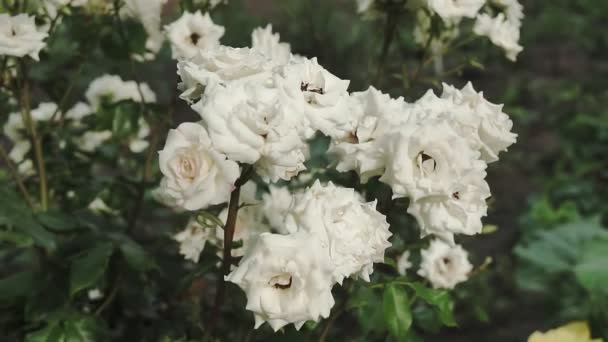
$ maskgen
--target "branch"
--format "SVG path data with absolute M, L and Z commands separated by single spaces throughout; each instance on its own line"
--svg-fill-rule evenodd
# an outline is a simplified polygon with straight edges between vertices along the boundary
M 46 173 L 41 142 L 41 138 L 37 135 L 36 125 L 31 115 L 30 106 L 30 101 L 29 84 L 27 80 L 27 71 L 24 61 L 21 64 L 21 75 L 23 82 L 22 81 L 21 92 L 22 118 L 30 134 L 34 148 L 35 157 L 40 181 L 40 193 L 41 207 L 44 212 L 48 209 L 48 190 Z
M 381 52 L 379 60 L 378 68 L 374 83 L 379 86 L 379 84 L 383 79 L 386 68 L 386 64 L 391 45 L 394 38 L 397 26 L 397 15 L 393 10 L 387 9 L 386 17 L 386 22 L 384 32 L 384 38 Z
M 226 283 L 223 277 L 229 273 L 231 264 L 231 253 L 234 234 L 236 221 L 239 208 L 240 187 L 249 180 L 253 173 L 253 168 L 251 165 L 247 165 L 243 170 L 240 176 L 235 183 L 235 188 L 231 193 L 226 223 L 224 228 L 223 258 L 222 263 L 221 272 L 218 278 L 218 284 L 210 323 L 208 327 L 207 332 L 203 340 L 208 340 L 212 333 L 219 317 L 219 313 L 224 300 L 226 288 Z

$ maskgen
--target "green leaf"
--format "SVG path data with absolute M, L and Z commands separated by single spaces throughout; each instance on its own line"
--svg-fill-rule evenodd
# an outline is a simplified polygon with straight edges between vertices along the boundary
M 406 284 L 414 290 L 417 296 L 418 296 L 426 302 L 434 307 L 442 323 L 447 326 L 457 326 L 453 314 L 453 308 L 454 304 L 447 290 L 439 290 L 428 288 L 421 284 L 413 282 Z
M 151 256 L 138 244 L 127 238 L 122 241 L 119 248 L 128 265 L 135 270 L 140 271 L 146 271 L 156 266 Z
M 50 229 L 56 231 L 70 231 L 78 228 L 78 223 L 72 217 L 59 212 L 41 212 L 36 215 L 36 217 L 41 224 Z
M 107 242 L 98 245 L 90 250 L 86 251 L 77 257 L 72 263 L 70 269 L 70 296 L 72 296 L 84 289 L 94 286 L 104 274 L 107 268 L 111 256 L 113 252 L 113 245 Z
M 16 299 L 30 295 L 34 290 L 35 278 L 35 272 L 29 270 L 16 273 L 4 278 L 0 279 L 0 302 L 10 301 Z
M 383 304 L 384 318 L 388 329 L 391 335 L 400 340 L 406 339 L 410 327 L 412 323 L 412 316 L 409 305 L 407 293 L 403 287 L 399 287 L 391 284 L 386 287 L 384 293 Z
M 17 232 L 9 231 L 0 231 L 0 241 L 4 241 L 12 244 L 19 248 L 28 247 L 34 244 L 33 239 L 29 236 L 25 234 Z
M 65 323 L 65 331 L 66 341 L 83 342 L 92 342 L 97 341 L 97 324 L 95 320 L 90 317 L 82 316 L 72 318 Z
M 585 249 L 580 261 L 574 268 L 574 272 L 579 283 L 590 292 L 595 293 L 605 292 L 603 293 L 608 295 L 608 290 L 605 285 L 608 284 L 608 264 L 606 260 L 608 253 L 608 239 L 599 239 L 585 245 Z
M 26 336 L 25 342 L 67 342 L 65 338 L 64 333 L 62 328 L 57 321 L 52 324 L 48 324 L 45 328 L 31 333 Z

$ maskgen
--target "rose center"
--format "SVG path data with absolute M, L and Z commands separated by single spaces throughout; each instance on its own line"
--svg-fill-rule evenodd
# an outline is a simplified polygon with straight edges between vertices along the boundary
M 292 284 L 292 276 L 287 273 L 283 273 L 285 274 L 280 274 L 275 276 L 270 279 L 269 284 L 270 285 L 277 289 L 285 290 L 290 288 Z
M 196 173 L 197 169 L 196 164 L 191 158 L 183 157 L 180 160 L 179 169 L 180 171 L 180 175 L 184 178 L 191 180 L 192 180 L 196 177 Z
M 197 44 L 201 37 L 198 33 L 193 33 L 190 35 L 190 39 L 193 44 L 193 45 L 197 45 Z
M 426 173 L 431 173 L 435 171 L 437 166 L 437 164 L 434 158 L 427 154 L 423 151 L 421 151 L 417 156 L 417 164 L 420 170 Z

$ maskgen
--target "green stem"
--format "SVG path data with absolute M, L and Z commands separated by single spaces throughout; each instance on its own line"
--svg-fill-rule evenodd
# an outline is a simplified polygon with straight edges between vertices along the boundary
M 377 72 L 374 83 L 379 86 L 384 76 L 386 69 L 387 60 L 391 45 L 395 35 L 397 26 L 397 17 L 396 12 L 391 10 L 387 10 L 386 17 L 384 32 L 384 36 L 382 48 L 381 53 L 379 59 Z
M 36 125 L 31 115 L 30 104 L 30 95 L 29 84 L 27 78 L 27 71 L 25 63 L 21 62 L 21 74 L 22 80 L 21 95 L 22 115 L 25 125 L 28 129 L 31 137 L 33 147 L 38 171 L 40 188 L 40 198 L 42 211 L 46 211 L 48 208 L 48 193 L 47 178 L 42 148 L 41 143 L 41 139 L 38 134 L 36 129 Z

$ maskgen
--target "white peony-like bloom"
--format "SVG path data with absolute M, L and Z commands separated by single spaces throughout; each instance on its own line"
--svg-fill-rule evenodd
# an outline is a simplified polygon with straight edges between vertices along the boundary
M 174 236 L 174 238 L 179 244 L 179 252 L 186 260 L 190 260 L 196 263 L 198 262 L 200 255 L 204 248 L 208 240 L 212 239 L 214 230 L 211 228 L 206 228 L 202 226 L 194 219 L 190 219 L 185 229 Z
M 353 131 L 345 139 L 333 139 L 328 152 L 335 154 L 338 158 L 337 170 L 341 172 L 356 170 L 364 184 L 371 177 L 380 175 L 384 172 L 385 162 L 384 148 L 380 142 L 384 136 L 403 124 L 408 119 L 408 114 L 406 110 L 406 104 L 403 98 L 393 99 L 374 88 L 370 88 L 363 92 L 355 92 L 350 95 L 349 108 L 352 117 L 358 119 Z
M 430 10 L 438 14 L 445 23 L 458 23 L 463 17 L 474 18 L 487 0 L 426 0 L 427 5 Z
M 471 149 L 466 140 L 453 129 L 446 120 L 431 119 L 424 122 L 420 125 L 414 125 L 403 127 L 401 131 L 388 136 L 385 140 L 385 147 L 387 151 L 387 166 L 380 180 L 391 186 L 395 197 L 408 196 L 413 202 L 425 196 L 451 195 L 456 187 L 467 174 L 476 170 L 485 170 L 486 163 L 479 159 L 480 153 Z
M 15 16 L 11 16 L 3 12 L 0 16 L 0 55 L 4 55 L 18 57 L 28 56 L 37 61 L 39 60 L 39 53 L 47 44 L 43 41 L 48 35 L 47 33 L 38 31 L 36 26 L 34 17 L 23 14 L 19 14 Z
M 254 164 L 259 175 L 268 180 L 289 179 L 304 169 L 305 153 L 308 145 L 300 138 L 297 125 L 286 118 L 285 114 L 277 110 L 276 99 L 276 91 L 272 88 L 252 82 L 245 83 L 233 83 L 225 86 L 218 84 L 209 87 L 206 91 L 204 99 L 191 107 L 203 118 L 215 147 L 231 159 L 240 162 Z
M 108 130 L 102 131 L 87 131 L 81 136 L 76 139 L 75 140 L 77 147 L 83 151 L 88 152 L 92 152 L 112 137 L 112 132 Z
M 297 330 L 308 320 L 317 321 L 322 317 L 327 318 L 334 303 L 331 291 L 332 286 L 331 273 L 326 254 L 320 247 L 314 236 L 304 233 L 285 235 L 262 233 L 247 250 L 243 258 L 236 269 L 226 276 L 226 280 L 235 283 L 244 290 L 247 296 L 247 304 L 246 309 L 254 313 L 256 329 L 266 321 L 276 331 L 288 324 L 293 323 Z
M 397 270 L 400 275 L 406 275 L 406 271 L 412 267 L 412 264 L 409 259 L 410 257 L 410 252 L 408 251 L 404 251 L 397 259 Z
M 468 260 L 466 251 L 459 245 L 451 246 L 440 240 L 433 240 L 428 248 L 421 251 L 422 261 L 418 274 L 428 280 L 434 288 L 452 289 L 458 284 L 467 280 L 469 274 L 473 268 Z
M 369 276 L 373 271 L 373 263 L 384 261 L 384 250 L 390 246 L 388 239 L 391 235 L 385 216 L 375 210 L 376 201 L 365 203 L 359 194 L 352 189 L 338 187 L 331 183 L 324 186 L 317 180 L 312 186 L 302 193 L 295 196 L 286 221 L 286 227 L 289 232 L 304 231 L 317 235 L 321 246 L 327 250 L 332 268 L 333 280 L 341 284 L 344 278 L 351 276 L 359 277 L 369 282 Z
M 490 102 L 485 99 L 482 92 L 476 92 L 472 85 L 469 81 L 461 90 L 443 83 L 443 88 L 442 99 L 447 99 L 456 105 L 463 106 L 474 114 L 475 119 L 464 122 L 460 122 L 461 125 L 474 125 L 473 129 L 476 131 L 476 138 L 479 142 L 479 150 L 484 161 L 489 162 L 493 162 L 498 160 L 499 152 L 506 151 L 509 146 L 516 142 L 517 135 L 511 132 L 513 124 L 508 115 L 502 111 L 503 105 L 497 105 Z M 466 114 L 461 114 L 459 118 L 456 114 L 453 118 L 457 121 L 461 118 L 470 119 Z M 473 142 L 472 146 L 476 146 Z
M 170 198 L 174 201 L 175 205 L 188 210 L 199 210 L 211 205 L 222 203 L 228 200 L 236 180 L 239 176 L 239 168 L 236 162 L 229 160 L 222 154 L 214 149 L 210 139 L 204 127 L 196 123 L 182 123 L 175 129 L 170 130 L 164 148 L 159 153 L 159 159 L 160 169 L 164 176 L 161 182 L 161 188 L 165 198 Z
M 283 65 L 289 62 L 291 55 L 291 48 L 289 43 L 280 43 L 280 34 L 272 32 L 272 25 L 268 24 L 265 28 L 259 27 L 252 31 L 252 48 L 259 51 L 273 61 L 276 65 Z
M 450 244 L 454 244 L 454 234 L 472 235 L 481 233 L 482 227 L 481 218 L 486 215 L 487 211 L 486 199 L 490 196 L 490 190 L 488 184 L 484 181 L 485 172 L 480 171 L 467 174 L 453 189 L 451 195 L 429 196 L 410 202 L 408 212 L 416 218 L 421 229 L 422 236 L 435 235 Z
M 194 57 L 200 49 L 206 50 L 212 49 L 220 45 L 219 41 L 225 31 L 224 27 L 214 23 L 208 13 L 203 14 L 199 11 L 194 13 L 184 12 L 179 19 L 165 27 L 166 32 L 172 48 L 172 55 L 174 59 L 186 59 Z
M 508 20 L 503 13 L 498 14 L 497 16 L 493 17 L 486 13 L 478 15 L 473 30 L 475 34 L 488 37 L 494 45 L 498 46 L 504 50 L 507 58 L 512 61 L 516 61 L 518 55 L 524 48 L 519 44 L 520 32 L 520 27 L 516 24 Z
M 106 74 L 94 79 L 89 85 L 85 93 L 85 96 L 91 107 L 95 109 L 99 108 L 103 101 L 108 101 L 108 103 L 113 103 L 125 100 L 131 100 L 135 102 L 142 102 L 142 96 L 143 94 L 143 102 L 151 103 L 152 102 L 156 102 L 156 96 L 155 94 L 146 83 L 139 83 L 139 90 L 136 81 L 124 81 L 118 76 Z M 142 94 L 140 95 L 140 90 Z
M 283 234 L 287 234 L 285 223 L 293 198 L 292 194 L 287 187 L 271 186 L 269 188 L 269 193 L 264 194 L 262 198 L 262 210 L 271 227 L 277 232 Z
M 270 71 L 273 65 L 269 59 L 257 50 L 246 48 L 235 48 L 224 46 L 220 46 L 213 49 L 199 50 L 197 55 L 186 61 L 182 61 L 178 63 L 178 73 L 182 81 L 177 87 L 183 92 L 180 96 L 183 99 L 191 102 L 197 100 L 202 95 L 204 87 L 218 83 L 224 85 L 233 82 L 239 82 L 254 79 L 261 83 L 270 82 Z
M 347 136 L 352 130 L 352 122 L 347 104 L 349 95 L 347 91 L 349 81 L 340 79 L 329 72 L 317 63 L 317 58 L 292 62 L 279 68 L 273 75 L 274 81 L 279 93 L 279 99 L 281 103 L 281 110 L 294 117 L 302 123 L 302 133 L 304 137 L 309 138 L 318 130 L 329 136 L 335 138 Z

